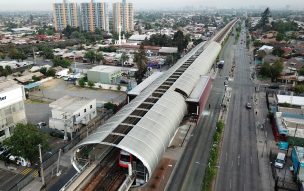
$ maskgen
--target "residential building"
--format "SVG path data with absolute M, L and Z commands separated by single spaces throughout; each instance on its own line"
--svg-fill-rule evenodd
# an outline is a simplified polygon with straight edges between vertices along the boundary
M 134 30 L 134 23 L 133 25 L 134 19 L 134 15 L 133 4 L 131 3 L 127 3 L 126 0 L 122 0 L 122 2 L 113 3 L 113 19 L 112 17 L 113 23 L 113 32 L 117 32 L 118 33 L 120 31 L 125 32 L 129 32 Z
M 66 0 L 62 0 L 64 1 L 61 3 L 54 3 L 53 6 L 53 16 L 55 29 L 56 31 L 60 31 L 67 27 L 68 25 L 72 27 L 79 27 L 80 22 L 79 17 L 79 11 L 78 7 L 76 3 L 70 3 Z
M 26 117 L 24 103 L 25 98 L 25 94 L 24 87 L 21 85 L 16 84 L 16 82 L 12 80 L 8 80 L 6 81 L 1 81 L 0 84 L 0 142 L 4 141 L 7 138 L 11 136 L 13 130 L 17 123 L 26 123 Z
M 105 31 L 109 31 L 109 21 L 108 4 L 103 2 L 96 2 L 92 0 L 88 3 L 81 3 L 80 6 L 81 23 L 83 31 L 89 31 L 94 32 L 97 28 Z
M 96 105 L 96 99 L 91 99 L 80 97 L 75 97 L 67 95 L 49 104 L 51 110 L 52 116 L 49 120 L 49 127 L 55 129 L 65 132 L 70 133 L 80 131 L 80 128 L 84 125 L 86 125 L 93 119 L 97 116 Z
M 121 68 L 112 66 L 96 66 L 89 70 L 88 70 L 87 74 L 88 80 L 96 83 L 107 84 L 119 84 L 121 79 L 122 73 Z

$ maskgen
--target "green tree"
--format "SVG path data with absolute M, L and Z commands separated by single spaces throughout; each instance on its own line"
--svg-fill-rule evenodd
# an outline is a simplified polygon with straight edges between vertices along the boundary
M 143 44 L 141 44 L 139 49 L 138 52 L 135 53 L 134 58 L 134 62 L 136 63 L 137 67 L 137 71 L 135 73 L 135 77 L 138 85 L 139 84 L 141 83 L 144 76 L 147 70 L 147 58 L 145 52 L 145 50 Z
M 47 68 L 45 67 L 42 67 L 42 69 L 41 67 L 39 71 L 41 71 L 39 72 L 46 76 L 47 72 Z
M 276 81 L 276 80 L 280 75 L 283 70 L 284 66 L 283 68 L 283 62 L 280 60 L 275 61 L 271 66 L 269 63 L 263 63 L 261 67 L 260 73 L 261 75 L 266 77 L 270 77 L 272 81 Z
M 35 82 L 40 80 L 40 78 L 34 75 L 32 78 L 33 81 Z
M 7 74 L 12 74 L 13 72 L 10 66 L 8 64 L 7 66 L 6 64 L 5 69 L 7 72 Z
M 267 7 L 263 13 L 261 14 L 261 18 L 258 24 L 257 23 L 257 27 L 262 29 L 263 30 L 267 29 L 266 28 L 266 26 L 269 22 L 269 17 L 271 16 L 270 9 Z
M 96 53 L 94 51 L 90 50 L 91 51 L 87 51 L 84 56 L 84 57 L 90 61 L 90 63 L 94 63 L 96 59 Z
M 41 51 L 41 55 L 46 59 L 53 59 L 54 57 L 53 49 L 49 47 L 44 47 Z
M 304 67 L 303 67 L 298 71 L 299 75 L 304 76 Z
M 299 94 L 302 93 L 304 93 L 304 85 L 302 84 L 298 84 L 300 85 L 296 85 L 294 89 L 295 92 Z
M 272 54 L 277 56 L 282 57 L 282 56 L 284 53 L 284 52 L 281 48 L 277 47 L 273 49 Z
M 284 40 L 285 36 L 283 33 L 277 33 L 276 38 L 277 41 L 281 41 Z
M 70 61 L 66 59 L 64 59 L 60 57 L 54 57 L 54 59 L 52 60 L 54 67 L 60 66 L 64 68 L 68 68 L 71 64 L 71 61 Z
M 0 52 L 0 57 L 3 61 L 6 57 L 6 54 L 2 52 Z
M 183 32 L 179 30 L 180 31 L 177 31 L 174 35 L 173 40 L 174 44 L 178 47 L 178 51 L 181 52 L 185 49 L 186 49 L 189 42 L 190 41 L 189 36 L 184 36 Z
M 102 63 L 105 63 L 105 61 L 104 57 L 102 53 L 96 53 L 96 60 L 99 64 L 102 60 Z
M 85 81 L 82 77 L 78 82 L 80 87 L 85 87 L 86 82 Z
M 39 143 L 42 147 L 42 150 L 45 151 L 49 148 L 48 145 L 48 137 L 44 134 L 40 133 L 37 128 L 33 125 L 29 124 L 17 124 L 16 127 L 13 132 L 13 135 L 4 141 L 4 144 L 10 147 L 11 149 L 11 153 L 16 156 L 20 156 L 32 162 L 38 161 L 39 151 L 38 152 L 38 147 Z
M 54 77 L 56 75 L 56 71 L 52 68 L 51 68 L 47 70 L 46 76 L 50 77 Z
M 95 83 L 91 81 L 88 81 L 88 85 L 91 89 L 95 84 Z

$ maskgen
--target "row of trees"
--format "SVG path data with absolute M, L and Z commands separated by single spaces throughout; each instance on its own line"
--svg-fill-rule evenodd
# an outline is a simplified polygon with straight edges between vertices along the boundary
M 91 64 L 95 63 L 95 61 L 99 63 L 100 61 L 104 62 L 104 58 L 102 53 L 99 53 L 92 50 L 88 51 L 87 51 L 84 56 L 84 57 L 90 61 L 90 63 L 93 63 Z
M 181 52 L 185 50 L 187 48 L 188 44 L 191 40 L 191 39 L 189 35 L 184 35 L 182 31 L 180 31 L 180 30 L 175 33 L 172 39 L 170 36 L 163 34 L 157 34 L 151 35 L 151 36 L 149 40 L 147 38 L 143 43 L 144 45 L 159 46 L 165 46 L 169 47 L 176 46 L 178 47 L 178 51 Z
M 8 66 L 5 66 L 3 69 L 3 66 L 0 66 L 0 77 L 5 76 L 5 77 L 11 74 L 12 74 L 12 70 L 10 66 L 6 65 Z

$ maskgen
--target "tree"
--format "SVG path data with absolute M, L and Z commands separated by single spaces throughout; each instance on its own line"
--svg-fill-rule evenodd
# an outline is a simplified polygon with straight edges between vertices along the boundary
M 141 44 L 139 49 L 138 52 L 135 53 L 134 58 L 134 62 L 136 63 L 137 67 L 138 70 L 135 73 L 135 77 L 138 85 L 139 84 L 141 83 L 144 76 L 147 70 L 147 58 L 145 52 L 145 50 L 143 44 Z
M 184 36 L 183 32 L 179 30 L 180 31 L 177 31 L 174 35 L 173 40 L 174 44 L 178 47 L 178 51 L 181 52 L 185 49 L 187 48 L 189 41 L 190 41 L 189 36 Z
M 120 62 L 121 62 L 123 66 L 124 62 L 125 62 L 129 60 L 129 56 L 124 52 L 123 52 L 120 58 Z
M 104 57 L 102 53 L 96 53 L 96 60 L 99 64 L 101 60 L 103 64 L 105 61 Z
M 5 53 L 1 52 L 0 53 L 0 57 L 1 59 L 5 59 L 6 55 Z
M 270 9 L 267 7 L 263 13 L 262 12 L 261 18 L 258 24 L 257 23 L 257 27 L 262 29 L 263 30 L 267 29 L 266 28 L 266 26 L 269 22 L 269 17 L 271 16 Z
M 45 151 L 49 148 L 48 145 L 48 137 L 44 134 L 40 133 L 36 127 L 34 125 L 30 124 L 17 124 L 16 127 L 13 132 L 13 135 L 4 141 L 4 144 L 11 148 L 11 153 L 16 156 L 20 156 L 32 162 L 34 162 L 38 160 L 39 154 L 38 147 L 39 143 L 42 147 L 42 150 Z
M 94 64 L 93 63 L 95 62 L 96 58 L 96 53 L 94 51 L 90 50 L 91 51 L 87 51 L 84 56 L 86 59 L 90 60 L 90 63 Z
M 47 70 L 46 76 L 50 77 L 54 77 L 56 75 L 56 71 L 52 68 L 48 69 L 50 70 Z
M 46 59 L 53 59 L 54 57 L 53 49 L 49 47 L 45 46 L 46 47 L 43 47 L 41 51 L 41 55 Z
M 85 87 L 86 82 L 85 81 L 82 77 L 78 82 L 80 87 Z
M 71 64 L 71 60 L 70 62 L 69 60 L 58 57 L 54 57 L 54 59 L 52 60 L 54 67 L 60 66 L 64 68 L 68 68 Z
M 272 54 L 277 56 L 282 57 L 282 56 L 284 53 L 284 52 L 281 48 L 277 47 L 273 49 Z
M 41 71 L 39 72 L 46 76 L 47 72 L 47 68 L 45 67 L 42 67 L 42 69 L 41 67 L 39 71 Z
M 40 78 L 34 75 L 32 78 L 33 81 L 35 82 L 40 80 Z
M 304 92 L 304 85 L 302 84 L 297 85 L 295 86 L 294 91 L 298 94 L 300 94 Z
M 91 81 L 88 81 L 88 85 L 91 89 L 95 84 L 95 83 Z
M 304 76 L 304 67 L 303 67 L 299 70 L 298 74 L 299 72 L 299 75 Z
M 5 69 L 7 72 L 7 74 L 12 74 L 13 73 L 11 68 L 8 64 L 7 66 L 6 64 Z
M 285 36 L 283 33 L 277 33 L 276 38 L 277 41 L 281 41 L 284 40 Z
M 275 81 L 280 75 L 283 70 L 284 66 L 283 68 L 283 62 L 280 60 L 275 61 L 271 66 L 269 63 L 263 63 L 261 67 L 260 73 L 261 75 L 266 77 L 270 77 L 272 81 Z

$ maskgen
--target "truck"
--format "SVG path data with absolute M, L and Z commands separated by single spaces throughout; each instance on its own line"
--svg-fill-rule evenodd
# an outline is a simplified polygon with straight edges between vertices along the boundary
M 219 61 L 218 66 L 218 68 L 222 69 L 224 65 L 225 61 L 224 63 L 224 60 L 220 60 L 222 61 Z

